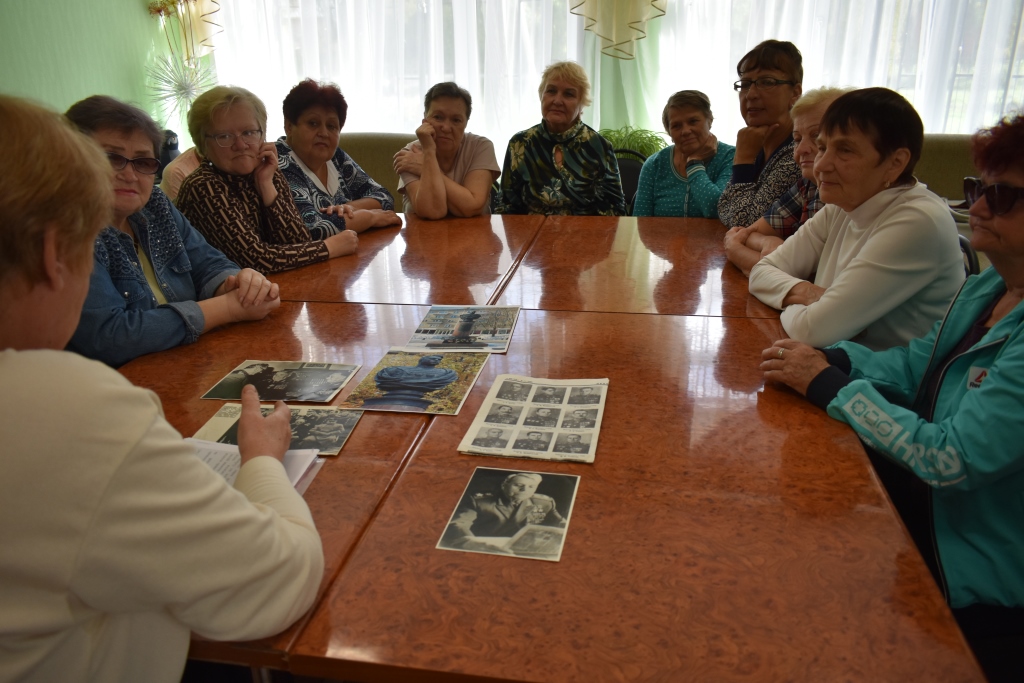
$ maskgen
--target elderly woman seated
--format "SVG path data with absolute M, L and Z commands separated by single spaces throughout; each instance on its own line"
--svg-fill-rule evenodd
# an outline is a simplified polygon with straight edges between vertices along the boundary
M 792 340 L 781 340 L 761 354 L 765 378 L 788 384 L 838 420 L 845 421 L 871 449 L 872 460 L 919 549 L 939 583 L 961 627 L 991 681 L 1024 681 L 1024 555 L 1024 421 L 1024 203 L 1024 118 L 1017 116 L 973 137 L 974 161 L 983 177 L 965 179 L 964 191 L 970 207 L 971 244 L 990 259 L 992 267 L 967 281 L 940 322 L 907 346 L 878 351 L 847 341 L 821 352 Z M 826 155 L 836 143 L 832 117 L 826 114 Z M 820 178 L 830 184 L 834 176 L 824 172 Z
M 801 177 L 785 194 L 773 203 L 766 213 L 749 227 L 735 227 L 727 231 L 724 241 L 727 258 L 747 276 L 756 262 L 773 251 L 785 240 L 792 235 L 823 206 L 813 175 L 813 166 L 818 152 L 817 139 L 821 119 L 831 102 L 849 90 L 834 88 L 820 88 L 806 93 L 794 104 L 790 113 L 793 123 L 794 160 L 800 169 Z
M 717 201 L 731 176 L 734 147 L 720 142 L 710 130 L 713 119 L 709 99 L 704 93 L 694 90 L 685 90 L 673 94 L 664 108 L 662 118 L 665 130 L 671 136 L 673 144 L 649 157 L 641 169 L 633 212 L 634 216 L 673 216 L 718 218 Z
M 306 79 L 294 87 L 285 98 L 283 104 L 285 135 L 276 142 L 280 168 L 288 182 L 297 208 L 314 239 L 323 239 L 348 229 L 358 233 L 370 228 L 401 224 L 401 218 L 393 212 L 394 202 L 389 192 L 366 174 L 338 145 L 339 137 L 346 118 L 348 105 L 338 87 L 332 84 L 322 85 L 311 79 Z
M 818 347 L 849 339 L 876 350 L 903 345 L 926 332 L 943 313 L 965 277 L 956 229 L 945 202 L 916 181 L 912 174 L 923 144 L 923 125 L 915 109 L 899 93 L 883 88 L 868 88 L 847 93 L 834 101 L 823 115 L 818 136 L 819 153 L 814 164 L 814 174 L 824 207 L 788 240 L 754 266 L 750 274 L 749 291 L 766 304 L 782 310 L 782 325 L 789 337 Z
M 181 211 L 208 241 L 238 263 L 270 274 L 353 253 L 359 244 L 355 231 L 346 230 L 319 240 L 313 238 L 297 209 L 287 181 L 278 168 L 277 147 L 264 139 L 267 116 L 265 106 L 254 94 L 242 88 L 218 86 L 197 97 L 188 115 L 189 132 L 204 163 L 182 182 L 176 204 Z
M 98 144 L 72 129 L 58 114 L 0 95 L 0 129 L 4 130 L 8 169 L 0 178 L 0 414 L 5 453 L 0 461 L 3 559 L 0 563 L 0 679 L 7 681 L 141 681 L 175 683 L 181 679 L 191 632 L 213 639 L 246 640 L 275 634 L 297 619 L 313 602 L 324 572 L 320 540 L 305 502 L 293 488 L 280 462 L 290 440 L 289 411 L 283 403 L 264 419 L 254 389 L 244 392 L 239 441 L 242 465 L 233 487 L 205 464 L 165 419 L 156 394 L 133 386 L 111 368 L 62 350 L 75 328 L 90 286 L 94 242 L 116 209 L 118 181 L 112 182 L 111 161 Z M 147 136 L 145 149 L 123 149 L 145 170 L 151 169 Z
M 472 109 L 472 99 L 469 92 L 450 81 L 431 86 L 424 99 L 424 119 L 416 131 L 417 140 L 396 153 L 393 166 L 400 177 L 398 188 L 404 199 L 404 212 L 428 219 L 439 219 L 447 216 L 468 217 L 489 213 L 491 187 L 500 172 L 491 141 L 484 137 L 465 132 Z
M 590 104 L 589 81 L 582 67 L 572 62 L 558 62 L 547 67 L 543 73 L 539 90 L 543 122 L 513 136 L 509 142 L 501 175 L 500 196 L 496 212 L 513 214 L 624 215 L 626 210 L 617 161 L 611 144 L 581 120 L 582 109 Z
M 261 319 L 280 304 L 277 286 L 252 269 L 242 270 L 204 240 L 154 184 L 162 133 L 145 112 L 109 97 L 94 96 L 74 104 L 65 115 L 81 130 L 91 136 L 106 152 L 113 171 L 113 221 L 97 237 L 88 295 L 69 349 L 116 367 L 140 355 L 196 341 L 199 335 L 225 323 Z
M 790 116 L 790 109 L 802 93 L 802 55 L 793 43 L 787 41 L 767 40 L 756 46 L 739 60 L 737 67 L 738 80 L 733 85 L 739 96 L 740 111 L 746 126 L 738 131 L 731 180 L 721 195 L 718 208 L 720 220 L 728 227 L 747 227 L 754 223 L 801 176 L 794 160 L 793 122 Z

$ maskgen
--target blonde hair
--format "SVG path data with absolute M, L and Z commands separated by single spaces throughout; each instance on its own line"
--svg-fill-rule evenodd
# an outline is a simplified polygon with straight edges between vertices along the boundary
M 202 158 L 206 159 L 207 140 L 206 135 L 215 114 L 240 102 L 250 105 L 261 131 L 266 132 L 267 112 L 265 105 L 257 96 L 248 90 L 237 86 L 216 86 L 197 97 L 188 113 L 188 129 L 197 153 Z
M 21 275 L 31 286 L 45 278 L 42 256 L 44 236 L 48 230 L 55 230 L 58 254 L 70 262 L 82 262 L 91 256 L 94 240 L 101 229 L 111 221 L 114 201 L 112 181 L 113 171 L 105 153 L 95 141 L 77 130 L 61 115 L 30 102 L 13 97 L 0 95 L 0 130 L 3 134 L 8 166 L 0 176 L 0 284 L 6 284 L 11 275 Z
M 820 105 L 827 105 L 842 95 L 853 90 L 851 88 L 821 87 L 807 92 L 802 95 L 793 106 L 790 111 L 791 118 L 801 115 Z
M 545 87 L 550 80 L 559 79 L 567 82 L 579 91 L 579 98 L 581 106 L 585 107 L 591 105 L 589 80 L 585 71 L 579 64 L 569 61 L 564 61 L 551 64 L 544 70 L 538 92 L 542 99 Z

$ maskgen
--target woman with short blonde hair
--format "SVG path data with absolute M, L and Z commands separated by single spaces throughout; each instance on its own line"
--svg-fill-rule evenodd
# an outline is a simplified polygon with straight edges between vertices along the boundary
M 500 195 L 496 205 L 496 213 L 523 214 L 618 215 L 626 214 L 626 205 L 620 181 L 618 164 L 612 145 L 581 120 L 582 109 L 591 103 L 589 80 L 581 66 L 572 62 L 558 62 L 548 66 L 543 73 L 539 90 L 543 122 L 518 133 L 509 141 L 500 182 Z

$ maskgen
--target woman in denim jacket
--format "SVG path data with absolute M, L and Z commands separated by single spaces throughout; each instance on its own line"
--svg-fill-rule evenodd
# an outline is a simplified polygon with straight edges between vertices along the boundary
M 195 341 L 201 333 L 229 322 L 261 319 L 280 304 L 278 287 L 252 269 L 241 269 L 206 242 L 159 189 L 154 188 L 155 174 L 160 165 L 156 155 L 163 137 L 157 125 L 141 110 L 105 96 L 92 96 L 73 105 L 65 115 L 104 148 L 114 170 L 115 209 L 112 223 L 96 239 L 90 287 L 79 324 L 67 349 L 116 367 L 138 356 Z

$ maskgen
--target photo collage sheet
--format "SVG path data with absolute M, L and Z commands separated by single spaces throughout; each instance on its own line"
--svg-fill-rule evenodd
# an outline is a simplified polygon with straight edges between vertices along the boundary
M 500 375 L 491 388 L 477 416 L 459 447 L 460 452 L 487 455 L 573 461 L 592 463 L 594 459 L 608 385 L 608 379 L 556 380 L 507 375 Z

